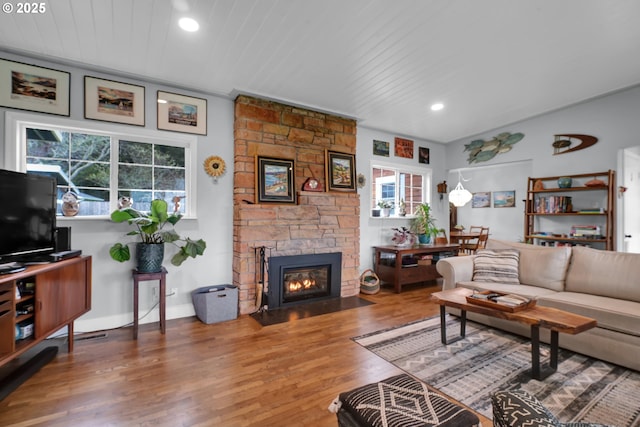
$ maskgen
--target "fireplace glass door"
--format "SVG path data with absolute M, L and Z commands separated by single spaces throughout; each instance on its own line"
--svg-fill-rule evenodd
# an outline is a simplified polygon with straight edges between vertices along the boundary
M 331 265 L 324 265 L 322 266 L 285 268 L 283 272 L 282 288 L 283 302 L 285 303 L 326 296 L 330 295 L 330 289 Z

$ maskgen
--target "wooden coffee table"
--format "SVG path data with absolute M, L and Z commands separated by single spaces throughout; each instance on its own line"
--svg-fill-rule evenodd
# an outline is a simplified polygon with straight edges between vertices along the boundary
M 531 329 L 531 354 L 532 362 L 531 375 L 533 379 L 541 380 L 554 373 L 557 369 L 559 334 L 560 332 L 574 335 L 595 327 L 597 323 L 595 319 L 582 316 L 550 307 L 536 306 L 513 312 L 503 311 L 489 307 L 468 303 L 465 297 L 472 294 L 472 290 L 464 288 L 456 288 L 433 293 L 431 298 L 440 305 L 441 339 L 442 343 L 446 345 L 465 338 L 466 316 L 466 311 L 487 315 L 493 317 L 530 325 Z M 461 309 L 460 322 L 460 336 L 448 341 L 446 335 L 446 307 Z M 550 347 L 551 352 L 548 367 L 542 368 L 540 361 L 540 343 L 539 332 L 540 328 L 549 329 L 551 334 Z

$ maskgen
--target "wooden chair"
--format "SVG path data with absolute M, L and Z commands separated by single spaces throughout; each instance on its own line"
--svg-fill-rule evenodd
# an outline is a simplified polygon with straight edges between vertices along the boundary
M 482 249 L 486 247 L 486 243 L 488 239 L 489 233 L 489 227 L 480 227 L 479 226 L 480 230 L 473 230 L 480 233 L 480 236 L 472 241 L 462 245 L 460 249 L 460 253 L 467 255 L 471 255 L 475 254 L 478 249 Z M 470 231 L 471 230 L 474 226 L 470 227 Z
M 449 240 L 448 239 L 445 231 L 443 230 L 439 232 L 438 233 L 435 238 L 435 244 L 449 244 Z
M 478 240 L 478 246 L 475 250 L 486 248 L 486 244 L 489 236 L 489 227 L 483 227 L 480 236 Z

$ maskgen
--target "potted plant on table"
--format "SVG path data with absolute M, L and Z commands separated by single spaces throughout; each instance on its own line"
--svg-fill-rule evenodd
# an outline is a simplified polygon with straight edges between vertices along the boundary
M 435 225 L 436 220 L 432 215 L 430 205 L 427 203 L 423 203 L 416 206 L 415 214 L 415 218 L 412 219 L 412 229 L 418 236 L 419 243 L 423 244 L 427 244 L 431 243 L 439 232 L 444 231 L 443 229 L 439 228 Z
M 156 272 L 161 270 L 164 253 L 164 243 L 172 243 L 180 249 L 171 259 L 171 263 L 176 266 L 180 266 L 184 261 L 190 257 L 194 258 L 199 255 L 203 255 L 207 243 L 203 239 L 195 240 L 181 237 L 175 230 L 174 226 L 183 216 L 176 212 L 169 214 L 167 201 L 156 199 L 151 202 L 149 212 L 143 212 L 130 207 L 124 207 L 111 213 L 111 220 L 117 223 L 127 222 L 135 228 L 126 235 L 140 236 L 140 241 L 136 247 L 137 267 L 139 272 Z M 111 247 L 109 252 L 112 259 L 121 262 L 131 259 L 128 243 L 116 243 Z
M 394 237 L 393 235 L 392 240 L 396 246 L 404 247 L 413 246 L 416 240 L 415 236 L 411 230 L 405 227 L 399 227 L 397 228 L 391 228 L 394 232 Z

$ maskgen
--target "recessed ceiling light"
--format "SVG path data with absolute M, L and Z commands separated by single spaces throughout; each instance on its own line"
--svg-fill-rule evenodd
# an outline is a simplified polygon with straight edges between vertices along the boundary
M 184 17 L 179 20 L 179 26 L 184 30 L 190 32 L 194 32 L 198 30 L 199 26 L 198 22 L 191 18 Z
M 440 103 L 435 103 L 430 107 L 432 111 L 438 111 L 443 109 L 444 108 L 444 104 Z

